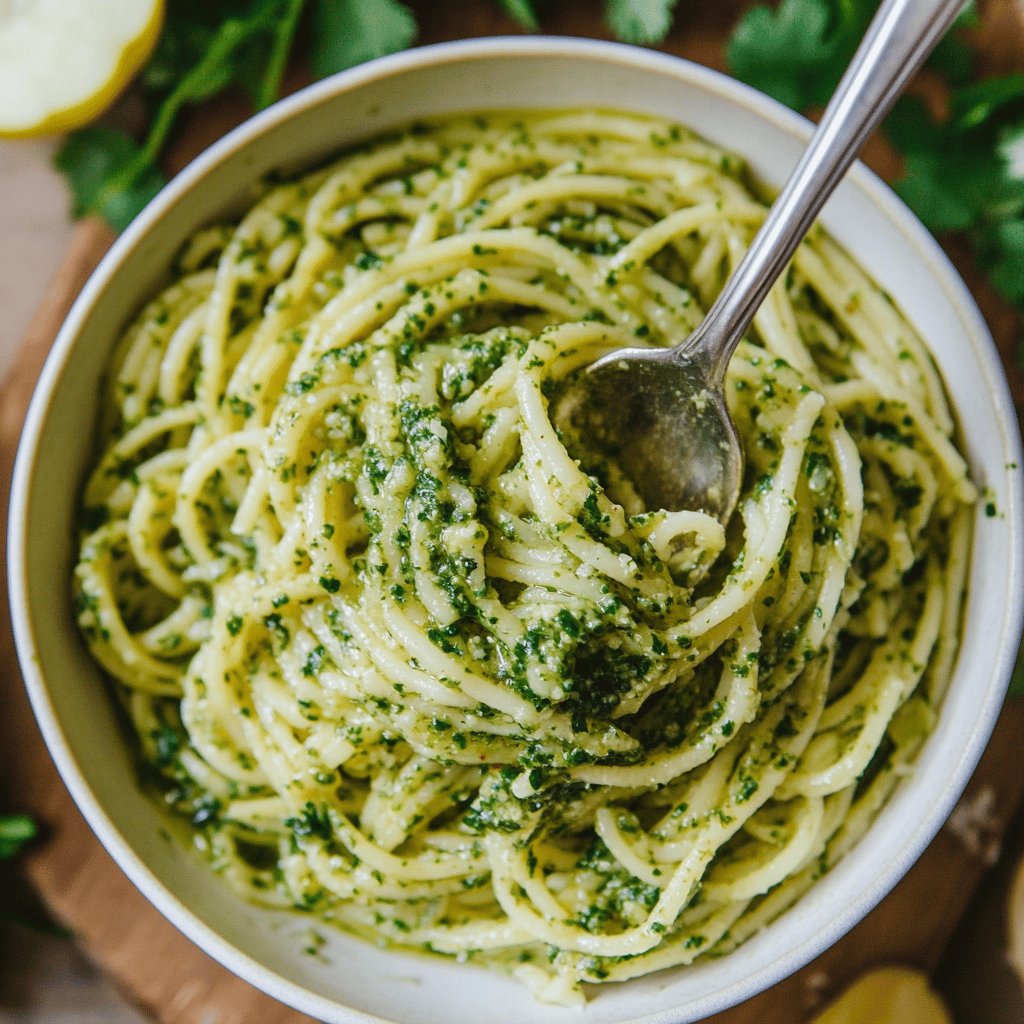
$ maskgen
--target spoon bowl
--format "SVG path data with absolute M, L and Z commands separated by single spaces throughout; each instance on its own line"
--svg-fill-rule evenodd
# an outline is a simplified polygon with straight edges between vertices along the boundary
M 743 451 L 720 388 L 708 383 L 713 378 L 707 356 L 701 351 L 632 348 L 614 351 L 579 374 L 555 397 L 552 419 L 562 432 L 616 458 L 647 509 L 691 509 L 703 511 L 724 522 L 730 518 L 739 496 L 743 470 Z

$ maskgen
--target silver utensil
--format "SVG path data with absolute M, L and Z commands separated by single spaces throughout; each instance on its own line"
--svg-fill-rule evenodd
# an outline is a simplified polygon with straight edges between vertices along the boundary
M 627 348 L 601 357 L 562 391 L 552 407 L 556 424 L 565 424 L 600 444 L 613 442 L 621 468 L 649 509 L 702 509 L 726 523 L 738 500 L 743 471 L 743 449 L 726 407 L 723 382 L 730 358 L 766 296 L 864 142 L 955 19 L 964 0 L 884 0 L 832 98 L 809 145 L 744 256 L 698 328 L 678 346 L 667 349 Z

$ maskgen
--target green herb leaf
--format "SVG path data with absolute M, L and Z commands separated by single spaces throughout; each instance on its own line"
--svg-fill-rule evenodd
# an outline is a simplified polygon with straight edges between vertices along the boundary
M 1024 72 L 968 83 L 974 64 L 969 44 L 956 32 L 979 24 L 974 5 L 968 5 L 928 62 L 951 86 L 949 119 L 937 124 L 917 96 L 901 98 L 885 122 L 886 136 L 904 156 L 904 172 L 893 188 L 933 232 L 965 232 L 983 269 L 1005 299 L 1024 307 L 1024 154 Z M 783 0 L 777 9 L 757 6 L 741 19 L 727 47 L 728 64 L 735 75 L 799 110 L 827 102 L 878 5 L 874 0 Z
M 860 2 L 834 2 L 830 0 L 784 0 L 775 11 L 765 5 L 753 8 L 742 18 L 729 41 L 726 55 L 729 69 L 735 76 L 795 109 L 803 109 L 824 104 L 832 94 L 877 4 Z
M 671 27 L 676 0 L 605 0 L 605 20 L 616 36 L 623 41 L 636 44 L 648 44 L 661 42 Z
M 102 127 L 85 128 L 70 135 L 55 155 L 55 166 L 65 174 L 72 191 L 74 217 L 97 214 L 117 230 L 123 229 L 141 210 L 165 183 L 159 171 L 145 160 L 140 146 L 129 136 L 122 132 Z
M 910 151 L 906 155 L 903 177 L 893 185 L 898 194 L 933 232 L 964 230 L 982 216 L 987 202 L 986 196 L 1001 191 L 1003 174 L 1001 165 L 991 154 L 971 148 L 957 147 L 955 137 L 949 137 L 946 143 L 953 148 Z
M 312 43 L 310 55 L 311 70 L 317 78 L 322 78 L 369 60 L 404 49 L 414 41 L 417 29 L 414 15 L 405 5 L 395 0 L 317 0 L 312 14 Z
M 168 6 L 166 24 L 155 51 L 142 76 L 143 86 L 159 99 L 161 94 L 169 94 L 190 74 L 190 103 L 211 97 L 236 84 L 247 90 L 258 110 L 277 98 L 285 65 L 306 0 L 226 0 L 213 4 L 200 0 L 171 0 Z M 206 59 L 211 50 L 219 57 L 215 64 Z M 202 69 L 199 75 L 191 74 L 199 65 Z M 225 53 L 225 43 L 229 44 L 230 53 Z
M 989 121 L 997 114 L 1004 112 L 1006 107 L 1024 98 L 1024 73 L 1017 73 L 999 77 L 991 78 L 960 88 L 953 93 L 949 100 L 953 124 L 962 131 L 980 126 Z
M 959 34 L 959 30 L 975 28 L 979 25 L 980 19 L 974 3 L 970 2 L 964 8 L 953 24 L 952 28 L 938 44 L 929 57 L 926 66 L 937 72 L 951 85 L 962 85 L 969 80 L 974 70 L 974 53 L 967 41 Z
M 153 53 L 141 74 L 141 83 L 150 96 L 158 101 L 162 95 L 170 92 L 181 78 L 202 60 L 223 21 L 244 17 L 252 3 L 225 2 L 214 5 L 202 0 L 168 0 L 165 24 Z M 224 64 L 211 81 L 211 88 L 224 88 L 230 83 L 234 68 Z
M 306 0 L 285 0 L 282 11 L 272 25 L 269 46 L 266 50 L 266 62 L 259 60 L 262 55 L 258 41 L 250 44 L 243 67 L 257 71 L 254 76 L 248 74 L 240 81 L 250 81 L 248 88 L 256 109 L 261 110 L 273 103 L 280 95 L 283 76 L 292 47 Z
M 226 0 L 215 5 L 194 0 L 170 0 L 165 27 L 153 56 L 141 77 L 154 113 L 145 141 L 139 146 L 129 135 L 108 128 L 92 127 L 72 134 L 56 156 L 55 165 L 66 174 L 72 189 L 75 216 L 96 212 L 118 230 L 125 227 L 165 182 L 156 165 L 183 107 L 207 101 L 235 84 L 247 90 L 258 108 L 275 100 L 305 0 Z
M 537 29 L 539 24 L 532 0 L 499 0 L 500 6 L 504 13 L 525 28 L 533 30 Z
M 26 815 L 6 815 L 0 816 L 0 859 L 8 859 L 18 853 L 23 846 L 37 835 L 37 827 L 34 821 Z
M 909 95 L 898 100 L 885 122 L 885 133 L 890 142 L 898 149 L 905 152 L 927 150 L 941 145 L 946 136 L 944 127 L 934 122 L 921 98 L 917 96 Z
M 734 75 L 796 109 L 824 105 L 832 95 L 879 5 L 878 0 L 783 0 L 776 9 L 763 5 L 754 8 L 741 19 L 727 47 L 727 62 Z M 958 85 L 968 80 L 973 70 L 973 52 L 958 30 L 976 27 L 979 17 L 971 2 L 959 15 L 951 30 L 930 55 L 928 64 L 951 84 Z
M 1019 217 L 1015 219 L 1004 221 L 993 228 L 983 248 L 983 260 L 988 264 L 991 279 L 996 288 L 1008 301 L 1024 306 L 1024 274 L 1020 271 L 1024 263 L 1024 218 Z
M 1024 305 L 1024 277 L 1020 274 L 1024 245 L 1024 75 L 1009 75 L 954 89 L 950 98 L 951 118 L 943 123 L 933 122 L 919 101 L 907 99 L 898 104 L 885 127 L 891 141 L 905 152 L 905 172 L 894 188 L 932 231 L 964 231 L 972 243 L 980 265 L 988 271 L 995 287 L 1011 302 Z

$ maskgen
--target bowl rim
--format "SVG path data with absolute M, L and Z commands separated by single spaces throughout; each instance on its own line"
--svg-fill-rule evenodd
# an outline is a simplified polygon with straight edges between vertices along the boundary
M 633 71 L 674 77 L 748 111 L 785 134 L 805 142 L 813 129 L 811 122 L 770 97 L 718 71 L 685 58 L 624 44 L 574 36 L 493 36 L 438 43 L 379 58 L 306 87 L 251 117 L 202 152 L 165 186 L 115 242 L 88 279 L 63 322 L 36 383 L 19 442 L 12 479 L 8 533 L 8 589 L 15 644 L 26 689 L 46 746 L 67 788 L 98 839 L 135 886 L 187 938 L 225 967 L 272 997 L 313 1016 L 353 1024 L 388 1024 L 387 1019 L 344 1005 L 262 965 L 193 913 L 151 870 L 110 819 L 73 754 L 42 673 L 29 607 L 28 565 L 28 502 L 42 434 L 53 402 L 54 387 L 82 329 L 109 284 L 168 210 L 224 161 L 297 114 L 360 86 L 446 62 L 472 62 L 513 56 L 579 59 L 627 66 Z M 927 811 L 883 872 L 821 928 L 734 983 L 691 1000 L 686 1011 L 708 1016 L 758 994 L 811 961 L 851 929 L 888 894 L 935 836 L 966 786 L 994 728 L 1014 662 L 1024 614 L 1024 533 L 1011 529 L 1006 590 L 1010 597 L 1000 628 L 997 672 L 978 708 L 970 738 L 950 772 L 954 782 Z M 938 243 L 888 186 L 858 159 L 847 175 L 893 223 L 922 256 L 930 277 L 937 279 L 980 345 L 971 346 L 989 388 L 1003 449 L 1017 465 L 1007 468 L 1005 507 L 1001 511 L 1009 523 L 1019 523 L 1024 502 L 1024 456 L 1009 388 L 990 332 L 968 289 Z M 635 1024 L 669 1024 L 677 1019 L 670 1008 L 636 1019 Z

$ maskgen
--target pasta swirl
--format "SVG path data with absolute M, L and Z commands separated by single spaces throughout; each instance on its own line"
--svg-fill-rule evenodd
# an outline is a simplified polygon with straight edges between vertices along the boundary
M 420 127 L 356 150 L 300 180 L 271 187 L 241 222 L 200 231 L 181 252 L 171 284 L 142 311 L 115 351 L 101 429 L 103 450 L 85 490 L 75 599 L 83 635 L 125 702 L 142 754 L 220 874 L 243 893 L 276 906 L 296 907 L 376 940 L 472 959 L 517 973 L 546 1000 L 580 999 L 581 984 L 622 980 L 730 949 L 789 906 L 863 834 L 932 727 L 955 656 L 974 497 L 941 382 L 925 348 L 890 300 L 820 228 L 809 234 L 731 363 L 726 390 L 748 461 L 739 509 L 727 529 L 699 511 L 644 510 L 611 455 L 554 429 L 547 404 L 560 383 L 611 348 L 676 342 L 696 326 L 765 214 L 740 161 L 673 124 L 613 112 L 474 117 Z

